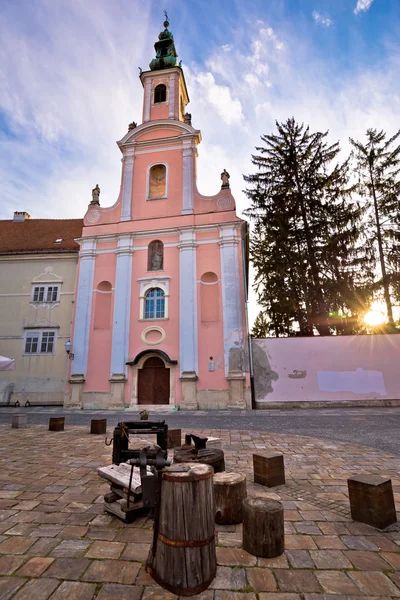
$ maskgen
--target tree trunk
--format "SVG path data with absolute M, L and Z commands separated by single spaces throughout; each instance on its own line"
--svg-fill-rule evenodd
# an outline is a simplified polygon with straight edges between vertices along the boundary
M 243 501 L 243 548 L 248 552 L 259 557 L 271 558 L 276 557 L 282 554 L 284 550 L 284 518 L 283 507 L 280 502 L 260 497 L 250 498 Z
M 246 478 L 244 474 L 238 473 L 231 473 L 224 472 L 215 474 L 213 479 L 214 483 L 214 489 L 216 510 L 215 521 L 219 524 L 234 524 L 241 523 L 243 519 L 243 513 L 242 502 L 247 497 L 246 482 Z

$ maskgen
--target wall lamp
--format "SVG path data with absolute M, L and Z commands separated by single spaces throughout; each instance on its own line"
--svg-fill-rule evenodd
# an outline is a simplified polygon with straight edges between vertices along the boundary
M 73 347 L 71 342 L 69 339 L 65 344 L 65 349 L 68 355 L 69 360 L 73 360 L 74 359 L 74 355 L 71 351 Z

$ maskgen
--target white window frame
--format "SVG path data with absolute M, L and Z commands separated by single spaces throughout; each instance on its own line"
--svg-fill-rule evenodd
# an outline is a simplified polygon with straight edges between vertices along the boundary
M 60 301 L 60 297 L 61 285 L 58 283 L 50 283 L 46 284 L 36 283 L 32 283 L 32 292 L 31 301 L 38 304 L 40 303 L 53 304 Z M 51 288 L 57 288 L 57 296 L 55 300 L 47 300 L 50 287 Z M 35 290 L 43 287 L 43 299 L 35 300 Z
M 25 330 L 24 340 L 23 355 L 29 356 L 34 355 L 41 355 L 50 356 L 54 355 L 56 350 L 57 330 L 48 328 L 41 330 L 37 329 Z M 43 337 L 47 337 L 48 334 L 53 334 L 53 349 L 49 352 L 44 352 L 41 350 L 43 339 Z M 28 338 L 34 337 L 33 336 L 38 338 L 37 347 L 37 352 L 32 352 L 27 351 L 27 344 Z
M 169 288 L 169 283 L 170 277 L 168 276 L 166 277 L 162 277 L 144 278 L 138 279 L 140 286 L 140 321 L 150 322 L 153 321 L 168 320 Z M 164 293 L 164 317 L 158 318 L 150 318 L 145 319 L 145 301 L 146 293 L 153 288 L 160 288 Z
M 169 171 L 169 167 L 168 163 L 161 161 L 157 161 L 148 165 L 147 169 L 146 178 L 146 201 L 156 201 L 169 198 L 168 197 Z M 164 165 L 166 168 L 166 175 L 165 194 L 164 196 L 156 197 L 149 197 L 150 183 L 149 176 L 150 178 L 150 171 L 152 167 L 158 165 Z

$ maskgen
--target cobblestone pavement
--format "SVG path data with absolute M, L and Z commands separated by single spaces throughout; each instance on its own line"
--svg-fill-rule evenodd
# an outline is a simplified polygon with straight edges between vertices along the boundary
M 291 435 L 282 435 L 256 431 L 230 431 L 213 429 L 202 432 L 222 438 L 227 470 L 246 472 L 249 495 L 257 495 L 281 500 L 285 510 L 285 554 L 275 559 L 256 558 L 241 549 L 241 526 L 217 526 L 217 575 L 208 590 L 196 598 L 204 600 L 310 600 L 379 599 L 400 598 L 400 528 L 397 524 L 382 532 L 351 520 L 349 515 L 346 478 L 357 473 L 372 473 L 392 477 L 397 507 L 400 503 L 400 459 L 369 447 Z M 103 495 L 110 488 L 97 476 L 96 467 L 111 463 L 111 448 L 104 446 L 104 436 L 91 436 L 86 428 L 70 426 L 63 432 L 49 432 L 45 426 L 30 426 L 26 429 L 11 429 L 9 425 L 0 425 L 0 600 L 92 600 L 152 600 L 177 598 L 158 586 L 144 570 L 151 534 L 151 521 L 142 516 L 129 525 L 103 512 Z M 252 452 L 266 448 L 284 452 L 287 484 L 270 490 L 252 482 Z
M 199 429 L 207 428 L 256 430 L 273 432 L 279 434 L 295 434 L 362 444 L 400 456 L 400 407 L 371 407 L 365 408 L 354 407 L 348 408 L 275 409 L 271 410 L 243 411 L 226 410 L 161 412 L 150 414 L 150 419 L 165 419 L 170 427 L 189 427 Z M 122 420 L 134 420 L 138 418 L 138 413 L 130 410 L 122 411 L 80 410 L 65 410 L 61 407 L 36 407 L 0 408 L 0 423 L 11 424 L 13 414 L 26 414 L 30 424 L 47 424 L 49 416 L 65 416 L 66 425 L 88 425 L 91 418 L 107 418 L 110 427 Z

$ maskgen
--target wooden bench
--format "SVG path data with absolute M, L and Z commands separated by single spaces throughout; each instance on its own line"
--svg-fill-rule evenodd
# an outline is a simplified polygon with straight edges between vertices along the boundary
M 143 508 L 141 482 L 139 469 L 134 467 L 132 475 L 131 487 L 129 487 L 131 472 L 131 466 L 126 463 L 121 463 L 118 465 L 113 465 L 97 468 L 98 475 L 102 478 L 110 482 L 110 492 L 104 496 L 105 506 L 106 511 L 117 516 L 127 522 L 131 521 L 134 516 L 134 511 Z

